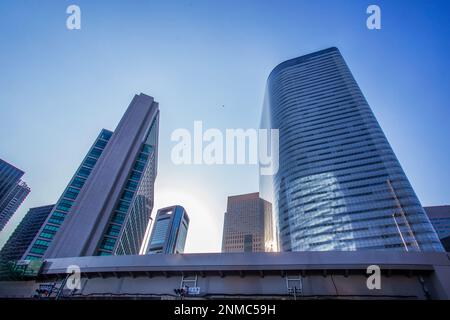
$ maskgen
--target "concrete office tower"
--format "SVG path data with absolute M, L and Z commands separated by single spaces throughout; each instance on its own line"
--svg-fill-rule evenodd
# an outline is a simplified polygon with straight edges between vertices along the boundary
M 158 210 L 153 227 L 149 240 L 147 253 L 152 254 L 161 253 L 164 254 L 174 254 L 183 253 L 189 225 L 189 218 L 185 210 L 182 206 L 178 205 L 164 208 Z
M 91 174 L 106 146 L 113 133 L 105 129 L 102 129 L 84 158 L 80 165 L 71 179 L 54 207 L 42 225 L 28 248 L 21 259 L 31 260 L 43 258 L 48 248 L 53 241 L 57 233 L 59 233 L 61 226 L 66 218 L 72 214 L 71 209 L 80 192 L 84 187 L 86 181 Z
M 330 48 L 283 62 L 275 67 L 268 78 L 261 127 L 279 129 L 279 171 L 268 179 L 261 176 L 261 190 L 263 197 L 269 197 L 272 193 L 280 251 L 366 250 L 371 249 L 413 251 L 443 251 L 442 246 L 416 195 L 376 119 L 338 49 Z
M 30 188 L 20 179 L 24 175 L 23 171 L 1 159 L 0 160 L 0 231 L 1 231 L 25 199 L 30 192 Z
M 450 252 L 450 205 L 445 205 L 441 206 L 433 206 L 423 207 L 437 233 L 440 240 L 444 247 L 447 252 Z
M 47 205 L 29 209 L 29 210 L 22 220 L 11 235 L 6 243 L 0 252 L 0 256 L 4 261 L 20 260 L 32 242 L 54 207 L 54 205 Z
M 141 93 L 133 98 L 129 106 L 80 192 L 53 242 L 44 256 L 49 258 L 122 254 L 138 254 L 142 244 L 153 206 L 153 187 L 156 175 L 159 113 L 158 103 L 151 97 Z
M 228 197 L 227 207 L 227 211 L 224 216 L 224 221 L 222 247 L 222 252 L 267 252 L 274 251 L 272 219 L 272 204 L 260 198 L 258 192 L 248 194 L 232 196 Z

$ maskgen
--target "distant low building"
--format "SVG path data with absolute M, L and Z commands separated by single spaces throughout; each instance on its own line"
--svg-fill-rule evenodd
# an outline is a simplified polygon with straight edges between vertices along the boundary
M 6 243 L 0 252 L 1 259 L 10 260 L 20 260 L 44 223 L 55 205 L 47 205 L 28 209 L 29 210 L 22 220 L 11 235 Z
M 162 253 L 165 254 L 174 254 L 183 253 L 185 245 L 189 224 L 189 218 L 185 209 L 179 205 L 163 208 L 158 210 L 153 226 L 152 232 L 149 240 L 147 253 L 152 254 Z
M 232 196 L 228 197 L 227 210 L 224 216 L 224 222 L 222 246 L 222 252 L 256 252 L 275 251 L 273 240 L 271 203 L 260 198 L 258 192 L 248 194 Z

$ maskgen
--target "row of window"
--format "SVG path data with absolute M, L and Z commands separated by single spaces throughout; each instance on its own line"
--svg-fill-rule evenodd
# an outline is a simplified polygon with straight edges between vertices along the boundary
M 36 240 L 31 248 L 29 253 L 42 257 L 58 230 L 72 206 L 85 182 L 103 151 L 112 135 L 112 132 L 102 130 L 101 134 L 93 146 L 84 160 L 81 166 L 59 200 L 54 211 L 39 235 L 39 239 Z M 33 256 L 28 255 L 27 258 Z
M 131 202 L 137 189 L 148 159 L 151 148 L 149 145 L 144 144 L 134 164 L 133 168 L 117 205 L 106 232 L 102 240 L 97 255 L 110 255 L 114 249 L 124 221 L 131 205 Z

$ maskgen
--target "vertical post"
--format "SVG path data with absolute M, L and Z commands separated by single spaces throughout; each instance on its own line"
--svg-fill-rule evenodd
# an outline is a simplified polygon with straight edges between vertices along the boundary
M 55 297 L 55 300 L 59 300 L 59 299 L 61 296 L 68 279 L 73 273 L 69 273 L 71 274 L 67 274 L 67 275 L 63 280 L 60 287 L 59 288 Z

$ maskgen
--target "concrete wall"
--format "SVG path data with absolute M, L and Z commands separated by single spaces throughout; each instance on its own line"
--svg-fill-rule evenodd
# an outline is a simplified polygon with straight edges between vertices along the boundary
M 81 289 L 77 291 L 64 290 L 64 296 L 76 298 L 110 297 L 123 298 L 154 298 L 175 299 L 174 289 L 181 288 L 183 275 L 190 278 L 197 277 L 197 283 L 183 283 L 187 286 L 200 286 L 200 296 L 191 297 L 207 299 L 224 297 L 241 298 L 275 298 L 288 299 L 293 298 L 287 288 L 296 286 L 303 289 L 299 293 L 300 297 L 311 299 L 322 298 L 367 299 L 450 299 L 450 257 L 444 253 L 368 252 L 294 252 L 290 253 L 253 253 L 165 255 L 86 257 L 58 259 L 52 259 L 47 261 L 39 277 L 30 281 L 18 281 L 0 282 L 0 298 L 31 298 L 41 283 L 60 283 L 67 275 L 67 266 L 78 265 L 81 269 Z M 381 269 L 381 289 L 369 290 L 367 286 L 367 267 L 374 264 L 379 265 Z
M 291 287 L 304 287 L 298 298 L 336 298 L 359 299 L 375 298 L 404 299 L 444 299 L 449 297 L 438 294 L 440 293 L 433 289 L 428 297 L 418 276 L 396 275 L 388 277 L 381 276 L 381 290 L 369 290 L 366 285 L 367 276 L 361 275 L 330 275 L 317 275 L 306 276 L 300 281 L 289 281 Z M 98 297 L 142 297 L 175 298 L 174 289 L 180 288 L 182 276 L 159 276 L 150 278 L 146 276 L 125 276 L 104 278 L 100 277 L 90 278 L 83 277 L 81 283 L 81 290 L 74 292 L 67 289 L 63 292 L 65 297 L 93 298 Z M 258 275 L 249 275 L 242 277 L 238 275 L 222 276 L 212 276 L 198 277 L 197 284 L 200 289 L 200 295 L 190 298 L 201 298 L 206 299 L 224 297 L 238 297 L 259 298 L 268 297 L 286 299 L 293 298 L 293 294 L 289 294 L 285 276 L 277 275 L 270 275 L 262 277 Z M 61 283 L 61 279 L 46 279 L 48 280 L 30 281 L 0 282 L 0 298 L 32 298 L 40 283 Z M 425 276 L 426 285 L 430 286 L 432 279 Z

